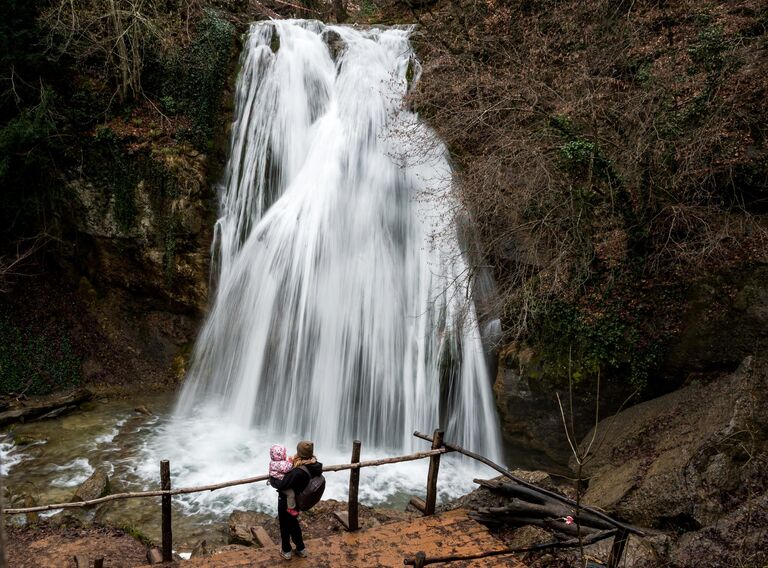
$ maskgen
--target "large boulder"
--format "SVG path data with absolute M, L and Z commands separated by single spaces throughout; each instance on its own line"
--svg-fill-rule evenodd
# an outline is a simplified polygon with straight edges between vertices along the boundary
M 599 423 L 596 433 L 589 433 L 581 444 L 583 449 L 595 438 L 592 455 L 583 468 L 582 475 L 590 480 L 584 499 L 588 504 L 599 507 L 636 524 L 683 533 L 697 532 L 684 543 L 686 550 L 702 550 L 718 540 L 731 524 L 738 527 L 747 546 L 756 541 L 749 535 L 760 526 L 763 533 L 766 521 L 753 514 L 751 519 L 741 510 L 748 504 L 764 500 L 768 484 L 768 469 L 764 466 L 768 451 L 768 360 L 747 357 L 734 373 L 706 383 L 697 383 L 656 399 L 637 405 Z

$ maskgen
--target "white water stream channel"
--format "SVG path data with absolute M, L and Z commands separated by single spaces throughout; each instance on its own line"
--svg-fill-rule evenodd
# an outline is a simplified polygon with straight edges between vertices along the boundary
M 220 213 L 213 246 L 215 300 L 196 344 L 191 369 L 174 411 L 154 422 L 151 431 L 135 438 L 128 456 L 121 454 L 119 472 L 131 488 L 156 485 L 159 459 L 170 459 L 174 487 L 204 484 L 265 473 L 272 442 L 294 447 L 300 439 L 313 439 L 319 459 L 327 464 L 348 462 L 353 438 L 362 440 L 363 459 L 407 453 L 429 447 L 411 433 L 443 427 L 448 438 L 498 461 L 501 457 L 499 429 L 478 321 L 468 289 L 469 270 L 457 237 L 450 170 L 444 147 L 404 104 L 404 98 L 420 72 L 405 29 L 358 29 L 309 21 L 277 21 L 252 25 L 241 60 L 229 161 L 220 190 Z M 272 511 L 276 505 L 275 491 L 259 484 L 175 499 L 187 516 L 218 520 L 238 507 Z M 360 499 L 369 503 L 393 502 L 408 494 L 424 493 L 427 463 L 423 461 L 363 470 Z M 459 459 L 440 470 L 441 497 L 454 496 L 471 489 L 475 466 Z M 347 474 L 328 474 L 327 497 L 346 499 Z

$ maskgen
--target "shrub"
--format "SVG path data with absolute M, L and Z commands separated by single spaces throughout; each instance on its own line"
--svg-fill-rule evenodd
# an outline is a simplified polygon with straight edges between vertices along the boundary
M 23 329 L 5 317 L 0 317 L 0 393 L 12 393 L 45 394 L 53 391 L 78 385 L 82 381 L 81 368 L 81 359 L 74 352 L 67 336 L 39 334 Z

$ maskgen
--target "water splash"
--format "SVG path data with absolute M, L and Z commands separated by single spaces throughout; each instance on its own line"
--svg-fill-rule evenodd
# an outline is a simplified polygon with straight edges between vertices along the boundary
M 452 213 L 451 174 L 444 148 L 404 105 L 404 98 L 419 69 L 409 42 L 410 29 L 360 30 L 308 21 L 277 21 L 252 25 L 242 57 L 229 162 L 220 192 L 220 213 L 213 248 L 217 297 L 196 345 L 191 369 L 177 405 L 176 418 L 165 426 L 166 438 L 155 449 L 171 453 L 190 424 L 218 416 L 217 439 L 246 440 L 248 431 L 309 438 L 325 453 L 347 447 L 355 437 L 373 451 L 405 451 L 426 446 L 411 434 L 443 426 L 448 438 L 497 460 L 500 455 L 499 429 L 476 314 L 468 293 L 468 267 L 461 253 Z M 226 464 L 211 433 L 212 444 L 196 439 L 197 449 L 214 452 L 198 460 Z M 250 453 L 247 446 L 229 452 Z

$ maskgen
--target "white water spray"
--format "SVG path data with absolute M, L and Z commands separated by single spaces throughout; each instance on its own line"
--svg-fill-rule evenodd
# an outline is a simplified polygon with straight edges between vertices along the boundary
M 290 436 L 312 439 L 325 462 L 333 451 L 347 452 L 353 439 L 362 439 L 365 455 L 426 448 L 411 432 L 444 427 L 447 438 L 497 460 L 500 456 L 499 428 L 474 307 L 467 293 L 468 268 L 461 254 L 452 215 L 451 175 L 444 148 L 402 103 L 410 82 L 418 78 L 418 67 L 405 29 L 359 30 L 307 21 L 279 21 L 253 24 L 243 53 L 231 139 L 231 153 L 220 195 L 220 218 L 216 225 L 213 252 L 217 286 L 215 302 L 199 338 L 189 374 L 177 407 L 174 424 L 221 424 L 218 441 L 195 439 L 196 463 L 223 463 L 223 448 L 243 455 L 263 446 L 265 465 L 267 442 L 251 443 L 246 432 L 283 436 L 272 442 L 296 443 Z M 239 432 L 239 450 L 225 442 Z M 178 430 L 167 439 L 179 440 Z

